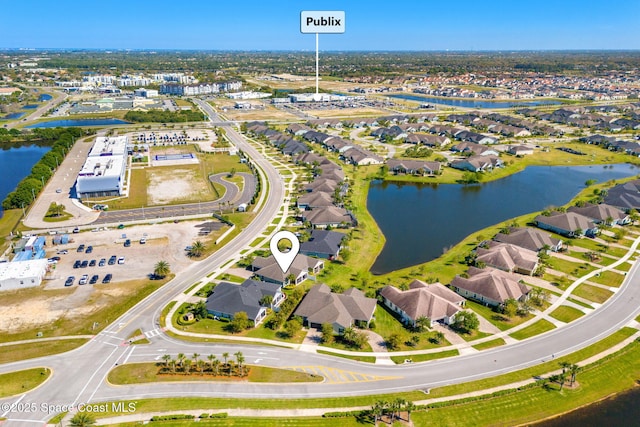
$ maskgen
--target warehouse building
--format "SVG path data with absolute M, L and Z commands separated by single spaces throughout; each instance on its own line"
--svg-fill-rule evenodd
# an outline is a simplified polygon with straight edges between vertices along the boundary
M 79 198 L 90 197 L 118 196 L 122 194 L 125 176 L 127 160 L 127 151 L 128 137 L 124 136 L 118 137 L 99 137 L 94 144 L 89 153 L 88 157 L 78 175 L 76 183 L 76 191 Z
M 39 259 L 27 261 L 17 262 L 0 263 L 0 291 L 13 290 L 40 286 L 48 268 L 48 263 L 47 259 Z

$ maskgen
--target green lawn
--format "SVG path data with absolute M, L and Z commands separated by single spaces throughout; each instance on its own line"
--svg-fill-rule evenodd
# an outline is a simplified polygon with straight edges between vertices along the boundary
M 433 336 L 435 332 L 428 331 L 417 333 L 413 333 L 406 328 L 394 315 L 381 305 L 377 305 L 375 312 L 375 327 L 374 331 L 386 339 L 393 334 L 397 334 L 400 338 L 400 344 L 395 351 L 426 349 L 435 348 L 449 345 L 451 344 L 444 338 L 440 344 L 435 344 L 429 341 L 429 338 Z M 412 335 L 420 337 L 419 342 L 413 346 L 405 344 L 408 342 L 411 343 L 410 339 Z
M 22 210 L 18 209 L 11 210 L 5 210 L 1 219 L 0 217 L 0 251 L 3 252 L 9 245 L 10 237 L 10 233 L 17 227 L 22 216 Z
M 231 418 L 207 419 L 192 420 L 151 422 L 149 426 L 159 425 L 163 427 L 190 427 L 195 426 L 236 427 L 254 427 L 258 426 L 265 427 L 331 427 L 336 425 L 336 419 L 319 417 L 285 418 L 275 418 L 259 417 L 255 418 L 241 417 L 235 417 Z M 364 424 L 353 417 L 339 418 L 340 427 L 360 427 Z M 141 425 L 137 422 L 110 425 L 110 427 L 132 427 Z
M 611 291 L 587 284 L 580 284 L 573 292 L 573 294 L 591 301 L 598 303 L 602 303 L 606 301 L 606 300 L 614 294 Z
M 604 271 L 595 276 L 591 277 L 589 281 L 601 284 L 612 287 L 619 287 L 622 283 L 625 276 L 621 274 L 610 271 Z
M 545 319 L 541 319 L 536 322 L 520 330 L 509 335 L 515 339 L 522 340 L 551 330 L 555 328 L 553 324 Z
M 259 366 L 247 365 L 249 369 L 249 376 L 241 378 L 236 376 L 219 375 L 217 376 L 206 374 L 202 375 L 196 371 L 195 365 L 191 374 L 187 375 L 183 373 L 169 374 L 157 374 L 162 364 L 161 363 L 148 362 L 150 363 L 131 363 L 118 366 L 109 372 L 107 379 L 111 384 L 122 385 L 159 382 L 209 381 L 216 382 L 241 381 L 256 382 L 288 383 L 311 382 L 319 382 L 323 380 L 322 376 L 314 375 L 303 372 Z
M 585 262 L 590 261 L 590 259 L 585 252 L 570 251 L 566 254 L 572 257 Z M 611 264 L 617 260 L 616 258 L 611 258 L 607 256 L 602 256 L 592 262 L 603 266 L 607 266 Z
M 467 300 L 465 304 L 469 308 L 476 312 L 480 316 L 482 316 L 502 331 L 504 331 L 514 327 L 532 318 L 532 314 L 525 316 L 517 316 L 517 315 L 510 319 L 503 315 L 492 310 L 491 308 L 470 300 Z
M 38 386 L 47 380 L 51 374 L 51 370 L 44 367 L 35 368 L 2 374 L 0 374 L 0 398 L 22 394 Z
M 46 356 L 66 352 L 74 349 L 86 343 L 88 339 L 82 338 L 77 339 L 66 339 L 50 341 L 46 341 L 22 344 L 10 345 L 0 347 L 0 364 L 8 363 L 18 361 Z
M 627 251 L 621 248 L 616 247 L 599 242 L 592 239 L 587 238 L 575 239 L 567 239 L 557 235 L 553 235 L 554 237 L 563 239 L 571 246 L 576 246 L 596 252 L 601 252 L 612 256 L 616 258 L 622 257 Z
M 571 275 L 575 277 L 580 277 L 595 270 L 597 268 L 585 262 L 581 263 L 569 261 L 552 256 L 548 258 L 547 262 L 550 268 Z
M 549 315 L 558 320 L 563 322 L 568 323 L 579 318 L 585 314 L 583 312 L 573 307 L 562 305 L 564 306 L 560 306 Z
M 455 349 L 451 350 L 442 351 L 435 353 L 423 354 L 407 356 L 392 356 L 391 359 L 397 364 L 403 364 L 406 359 L 410 360 L 415 363 L 422 362 L 456 356 L 459 355 L 459 351 Z
M 371 363 L 375 363 L 376 359 L 376 357 L 372 356 L 359 356 L 345 355 L 331 352 L 323 350 L 319 350 L 315 351 L 319 354 L 323 354 L 328 355 L 335 357 L 338 357 L 361 362 Z
M 502 338 L 498 338 L 493 340 L 492 340 L 481 343 L 473 346 L 473 348 L 477 349 L 478 350 L 484 350 L 504 345 L 507 343 Z

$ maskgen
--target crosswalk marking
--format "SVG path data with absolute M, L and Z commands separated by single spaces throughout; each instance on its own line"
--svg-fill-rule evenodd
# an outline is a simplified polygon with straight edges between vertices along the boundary
M 369 382 L 389 380 L 401 378 L 402 377 L 390 376 L 382 376 L 370 375 L 352 371 L 320 366 L 292 366 L 283 368 L 320 376 L 325 377 L 325 382 L 332 384 L 338 384 L 358 382 Z
M 155 336 L 161 335 L 162 331 L 158 329 L 154 329 L 154 330 L 144 332 L 144 334 L 147 338 L 151 338 Z

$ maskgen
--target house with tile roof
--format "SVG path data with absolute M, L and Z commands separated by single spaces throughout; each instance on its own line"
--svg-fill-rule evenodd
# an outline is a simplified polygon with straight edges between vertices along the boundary
M 248 279 L 239 285 L 234 283 L 224 282 L 219 283 L 214 289 L 213 293 L 207 298 L 206 305 L 207 311 L 211 314 L 220 318 L 232 319 L 238 312 L 245 312 L 248 318 L 257 325 L 266 317 L 268 308 L 275 309 L 286 299 L 279 284 Z M 266 296 L 271 297 L 271 303 L 267 305 L 263 303 Z
M 464 307 L 465 299 L 440 283 L 427 284 L 419 280 L 415 280 L 410 283 L 408 290 L 403 291 L 393 286 L 385 286 L 380 292 L 384 305 L 399 315 L 404 323 L 415 327 L 418 319 L 422 317 L 429 318 L 431 327 L 437 322 L 449 325 L 455 322 L 455 315 Z
M 509 232 L 499 233 L 494 237 L 495 242 L 507 243 L 538 252 L 546 248 L 552 251 L 557 252 L 561 250 L 563 245 L 563 240 L 552 238 L 549 234 L 537 229 L 526 227 L 513 227 L 505 231 Z
M 532 275 L 538 266 L 538 257 L 537 252 L 507 243 L 492 242 L 488 242 L 488 248 L 479 247 L 476 251 L 477 257 L 477 262 L 482 262 L 487 266 L 509 272 L 522 273 L 520 274 Z
M 572 206 L 567 209 L 568 212 L 573 212 L 584 216 L 590 219 L 597 224 L 603 223 L 607 225 L 625 225 L 631 222 L 629 215 L 622 210 L 613 206 L 604 203 L 598 204 L 592 204 L 588 203 L 583 206 Z
M 479 269 L 471 266 L 466 273 L 468 277 L 464 277 L 459 275 L 454 278 L 450 284 L 456 293 L 466 298 L 474 300 L 484 305 L 496 307 L 503 305 L 507 300 L 512 299 L 524 302 L 528 299 L 528 295 L 531 289 L 527 286 L 520 282 L 518 277 L 511 273 L 506 272 L 490 268 Z
M 590 219 L 582 215 L 572 212 L 564 212 L 552 211 L 549 216 L 539 215 L 534 219 L 534 223 L 540 228 L 551 231 L 558 234 L 569 237 L 573 237 L 585 235 L 590 237 L 595 236 L 598 231 L 597 225 Z
M 275 283 L 281 286 L 297 285 L 307 280 L 310 274 L 315 275 L 319 273 L 324 267 L 324 261 L 301 254 L 297 254 L 290 267 L 284 273 L 275 259 L 273 255 L 266 257 L 256 257 L 252 263 L 251 268 L 257 278 L 265 282 Z
M 319 328 L 324 324 L 331 324 L 336 333 L 341 333 L 346 329 L 355 325 L 367 327 L 373 316 L 377 302 L 375 298 L 367 298 L 364 293 L 356 288 L 350 288 L 341 294 L 333 293 L 326 284 L 318 284 L 310 289 L 294 312 L 294 316 L 301 316 L 305 325 L 314 328 Z

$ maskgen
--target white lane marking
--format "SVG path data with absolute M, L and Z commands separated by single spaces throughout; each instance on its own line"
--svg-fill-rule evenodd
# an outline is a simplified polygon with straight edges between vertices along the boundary
M 11 406 L 18 404 L 26 395 L 27 394 L 23 394 L 20 398 L 11 404 L 9 405 L 11 405 L 8 410 L 3 413 L 0 417 L 4 418 L 10 411 L 11 410 Z
M 115 346 L 114 350 L 108 355 L 100 365 L 94 372 L 84 386 L 76 398 L 73 402 L 71 406 L 75 406 L 78 402 L 81 396 L 89 385 L 89 384 L 104 365 L 108 362 L 110 358 L 119 348 L 118 346 Z

